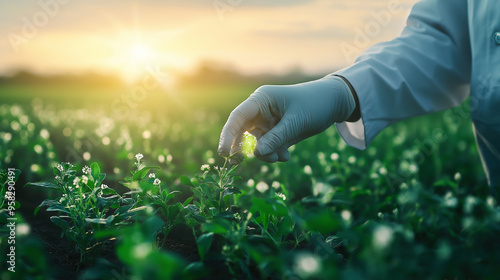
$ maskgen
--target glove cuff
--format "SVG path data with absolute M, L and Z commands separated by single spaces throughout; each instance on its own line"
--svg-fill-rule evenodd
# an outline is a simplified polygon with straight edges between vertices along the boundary
M 340 113 L 334 121 L 338 123 L 346 121 L 352 121 L 353 117 L 358 106 L 357 96 L 353 95 L 353 90 L 348 81 L 344 78 L 340 76 L 334 75 L 329 75 L 319 80 L 328 81 L 332 86 L 333 90 L 336 94 L 340 96 L 339 102 L 337 103 L 339 107 L 335 109 L 337 113 Z
M 354 99 L 355 103 L 355 108 L 348 119 L 345 121 L 350 122 L 354 122 L 358 121 L 361 117 L 360 107 L 359 103 L 359 99 L 355 90 L 351 84 L 345 77 L 338 75 L 333 75 L 340 78 L 343 80 L 343 81 L 348 87 L 351 94 Z

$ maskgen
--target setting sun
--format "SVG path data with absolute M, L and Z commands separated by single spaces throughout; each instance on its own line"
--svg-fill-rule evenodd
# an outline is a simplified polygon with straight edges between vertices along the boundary
M 130 50 L 130 54 L 132 59 L 140 61 L 141 60 L 146 60 L 152 57 L 153 55 L 153 51 L 147 46 L 143 44 L 134 44 Z

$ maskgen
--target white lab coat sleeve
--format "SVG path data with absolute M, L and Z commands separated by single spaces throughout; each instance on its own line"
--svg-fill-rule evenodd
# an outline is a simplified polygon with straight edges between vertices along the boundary
M 369 48 L 358 58 L 353 65 L 332 74 L 345 77 L 351 84 L 358 95 L 361 117 L 359 121 L 351 123 L 345 122 L 336 124 L 337 129 L 347 144 L 363 150 L 382 129 L 400 120 L 446 109 L 460 104 L 468 96 L 471 71 L 471 54 L 467 10 L 467 0 L 422 0 L 414 6 L 401 35 L 394 40 L 377 44 Z

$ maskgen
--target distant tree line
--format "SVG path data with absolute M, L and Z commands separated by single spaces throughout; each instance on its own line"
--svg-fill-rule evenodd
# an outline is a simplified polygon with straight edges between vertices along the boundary
M 283 74 L 267 73 L 262 73 L 250 75 L 242 73 L 230 65 L 224 64 L 219 62 L 206 61 L 199 63 L 195 70 L 188 73 L 175 73 L 177 81 L 180 86 L 194 84 L 210 84 L 233 83 L 277 84 L 286 84 L 303 82 L 319 78 L 322 75 L 313 75 L 304 73 L 300 67 L 293 68 Z M 0 85 L 17 84 L 42 85 L 79 85 L 86 86 L 90 85 L 97 86 L 124 86 L 123 80 L 117 74 L 106 74 L 94 72 L 87 72 L 80 74 L 63 74 L 41 75 L 25 70 L 19 70 L 12 75 L 6 76 L 0 76 Z

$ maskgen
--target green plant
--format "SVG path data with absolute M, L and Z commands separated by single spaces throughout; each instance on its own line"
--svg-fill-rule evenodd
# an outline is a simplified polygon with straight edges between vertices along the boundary
M 158 169 L 158 167 L 153 167 L 145 166 L 143 160 L 143 155 L 139 153 L 134 156 L 136 160 L 134 164 L 136 169 L 131 172 L 131 176 L 125 178 L 125 182 L 121 183 L 131 190 L 124 195 L 131 195 L 133 204 L 150 207 L 154 207 L 150 217 L 159 213 L 164 222 L 162 227 L 155 232 L 156 240 L 155 245 L 162 248 L 168 235 L 173 228 L 184 221 L 184 217 L 183 212 L 184 208 L 182 204 L 173 200 L 178 191 L 170 191 L 162 187 L 161 181 L 155 173 L 150 173 L 150 169 Z M 189 203 L 189 199 L 185 204 Z
M 53 223 L 60 227 L 63 235 L 74 244 L 80 256 L 80 264 L 97 253 L 106 240 L 98 240 L 93 235 L 97 231 L 115 227 L 128 223 L 135 213 L 145 208 L 136 206 L 131 200 L 123 197 L 103 183 L 105 173 L 100 173 L 100 169 L 97 163 L 93 163 L 91 167 L 85 166 L 82 170 L 83 175 L 77 176 L 76 168 L 70 163 L 58 164 L 54 169 L 55 183 L 46 182 L 30 183 L 29 185 L 57 190 L 61 196 L 55 199 L 45 199 L 35 210 L 35 216 L 41 207 L 47 207 L 46 211 L 59 213 L 49 218 Z
M 219 214 L 227 211 L 234 202 L 234 198 L 233 195 L 240 193 L 240 190 L 234 186 L 234 182 L 242 177 L 234 176 L 237 166 L 238 165 L 234 165 L 230 168 L 227 167 L 231 157 L 227 157 L 222 167 L 215 166 L 213 171 L 209 165 L 203 165 L 202 168 L 203 174 L 200 176 L 197 175 L 190 179 L 188 176 L 181 176 L 180 179 L 181 183 L 187 186 L 190 186 L 193 193 L 193 204 L 195 207 L 190 209 L 197 209 L 202 216 L 207 218 L 211 218 Z

